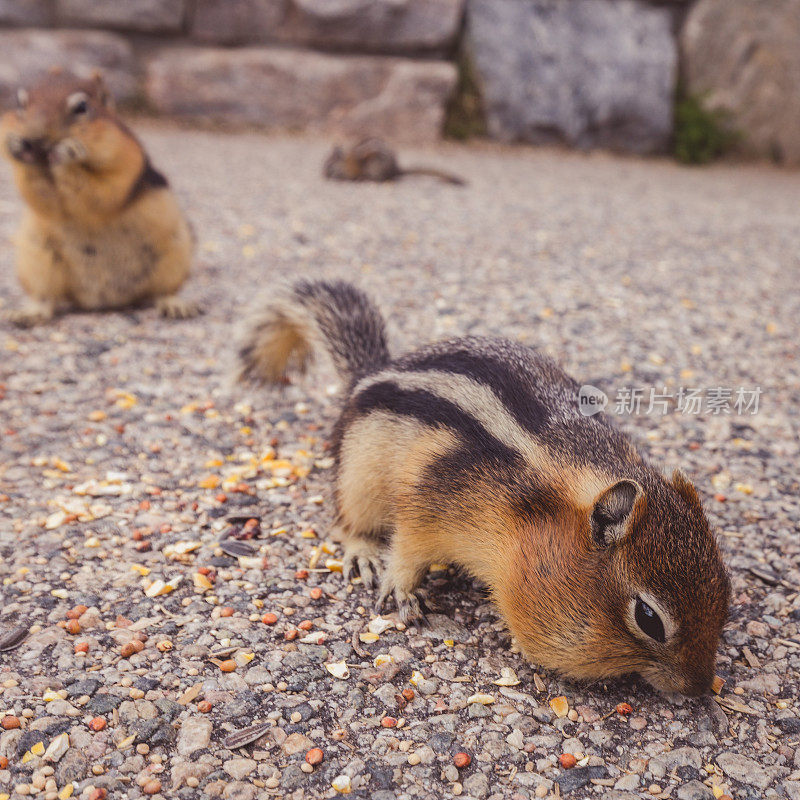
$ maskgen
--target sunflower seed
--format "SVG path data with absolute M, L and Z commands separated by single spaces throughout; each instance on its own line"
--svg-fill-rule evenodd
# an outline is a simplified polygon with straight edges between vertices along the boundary
M 252 556 L 258 551 L 253 546 L 244 541 L 233 539 L 224 539 L 218 543 L 223 552 L 232 557 L 245 557 Z
M 15 627 L 0 635 L 0 652 L 8 651 L 17 647 L 27 638 L 28 632 L 28 626 L 24 625 Z
M 222 743 L 226 749 L 233 750 L 247 745 L 257 740 L 274 726 L 270 723 L 259 723 L 235 732 L 224 739 Z

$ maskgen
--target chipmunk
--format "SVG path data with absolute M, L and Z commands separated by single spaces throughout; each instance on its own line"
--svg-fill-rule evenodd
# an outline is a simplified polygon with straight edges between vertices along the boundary
M 30 88 L 18 90 L 18 109 L 5 114 L 0 121 L 0 146 L 12 165 L 14 178 L 26 206 L 17 241 L 17 276 L 32 301 L 11 319 L 24 327 L 50 320 L 60 305 L 72 305 L 81 309 L 119 308 L 152 299 L 163 316 L 180 318 L 197 314 L 197 308 L 175 296 L 189 272 L 194 246 L 189 226 L 165 177 L 152 166 L 140 142 L 115 114 L 111 98 L 99 74 L 85 81 L 67 72 L 52 71 Z
M 433 168 L 421 167 L 401 168 L 394 153 L 385 142 L 377 138 L 365 138 L 347 150 L 336 145 L 324 163 L 323 173 L 326 178 L 337 180 L 384 182 L 411 175 L 425 175 L 435 177 L 454 185 L 465 185 L 465 181 L 456 175 Z
M 280 381 L 290 366 L 304 367 L 316 350 L 326 350 L 347 382 L 343 408 L 333 434 L 338 522 L 345 549 L 345 578 L 357 570 L 365 584 L 373 585 L 384 555 L 378 607 L 392 597 L 404 622 L 422 615 L 420 584 L 431 563 L 454 563 L 482 581 L 527 658 L 573 679 L 597 679 L 637 672 L 658 689 L 696 695 L 707 691 L 713 679 L 716 647 L 728 614 L 730 583 L 695 487 L 678 471 L 669 480 L 643 459 L 626 436 L 601 413 L 584 417 L 578 410 L 578 384 L 545 355 L 514 342 L 487 338 L 457 338 L 430 345 L 395 359 L 389 355 L 382 316 L 362 292 L 343 282 L 302 282 L 270 300 L 253 318 L 240 349 L 240 378 Z

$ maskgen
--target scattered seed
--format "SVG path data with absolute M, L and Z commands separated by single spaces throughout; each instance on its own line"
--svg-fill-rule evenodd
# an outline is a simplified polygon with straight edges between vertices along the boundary
M 101 731 L 106 727 L 107 723 L 106 719 L 102 717 L 95 717 L 90 721 L 89 726 L 93 731 Z
M 324 757 L 323 749 L 318 748 L 313 748 L 306 753 L 305 759 L 308 764 L 315 766 L 319 764 L 323 761 Z
M 120 653 L 123 658 L 127 658 L 142 650 L 144 646 L 141 641 L 135 639 L 128 642 L 121 647 Z
M 344 794 L 349 794 L 351 791 L 351 780 L 349 776 L 345 775 L 339 775 L 332 782 L 332 787 L 338 792 Z
M 392 728 L 397 726 L 397 719 L 393 717 L 387 716 L 381 720 L 381 726 L 387 728 Z
M 229 750 L 234 750 L 254 742 L 274 727 L 271 723 L 258 723 L 235 732 L 224 739 L 222 743 L 225 748 Z
M 616 712 L 621 715 L 629 715 L 634 711 L 631 705 L 625 702 L 622 702 L 616 705 Z
M 471 757 L 468 753 L 462 752 L 458 752 L 454 757 L 453 763 L 458 769 L 462 769 L 470 766 L 471 762 Z
M 211 711 L 213 706 L 211 702 L 207 700 L 203 700 L 197 703 L 197 709 L 203 713 L 207 713 Z
M 569 709 L 569 704 L 567 698 L 563 696 L 559 696 L 550 700 L 550 706 L 557 717 L 562 718 L 567 716 Z
M 267 612 L 262 616 L 261 620 L 263 624 L 269 625 L 273 625 L 278 621 L 278 617 L 275 613 L 271 612 Z
M 570 769 L 576 765 L 577 760 L 574 754 L 570 753 L 564 753 L 559 756 L 559 761 L 562 767 L 566 769 Z
M 11 715 L 7 715 L 0 720 L 0 727 L 6 730 L 10 730 L 20 728 L 21 723 L 18 717 Z
M 0 652 L 8 651 L 18 647 L 24 641 L 28 634 L 29 630 L 28 626 L 24 625 L 19 625 L 0 635 Z

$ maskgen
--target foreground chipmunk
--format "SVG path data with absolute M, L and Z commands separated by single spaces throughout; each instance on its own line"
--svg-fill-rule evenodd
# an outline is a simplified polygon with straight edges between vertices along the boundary
M 644 460 L 625 436 L 599 414 L 587 418 L 578 412 L 578 385 L 550 359 L 517 343 L 498 339 L 462 338 L 430 345 L 393 360 L 388 353 L 382 316 L 363 293 L 346 283 L 301 282 L 260 309 L 241 348 L 241 376 L 277 382 L 291 365 L 303 367 L 316 349 L 326 350 L 348 382 L 344 407 L 334 431 L 337 512 L 345 547 L 345 577 L 356 567 L 369 585 L 385 554 L 379 600 L 393 597 L 404 621 L 421 615 L 419 586 L 431 563 L 455 563 L 484 582 L 522 650 L 532 661 L 576 679 L 596 679 L 636 672 L 660 689 L 698 695 L 711 687 L 718 639 L 728 614 L 730 584 L 695 488 L 678 472 L 669 481 Z
M 194 315 L 196 308 L 174 296 L 189 274 L 194 242 L 187 222 L 164 176 L 153 168 L 141 144 L 114 113 L 113 104 L 100 76 L 84 81 L 66 72 L 49 72 L 38 84 L 18 92 L 19 108 L 4 115 L 0 121 L 0 146 L 13 166 L 14 179 L 27 206 L 17 238 L 17 274 L 31 300 L 28 306 L 11 316 L 20 325 L 31 325 L 51 319 L 59 306 L 74 306 L 83 310 L 117 308 L 152 300 L 164 316 L 183 317 Z
M 393 151 L 380 139 L 371 137 L 362 140 L 348 149 L 336 145 L 323 165 L 323 173 L 326 178 L 337 180 L 385 182 L 413 175 L 431 176 L 454 185 L 465 185 L 465 180 L 451 173 L 434 168 L 424 167 L 401 168 Z

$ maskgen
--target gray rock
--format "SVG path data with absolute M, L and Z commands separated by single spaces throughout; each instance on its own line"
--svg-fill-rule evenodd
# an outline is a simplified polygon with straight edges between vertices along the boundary
M 59 787 L 82 780 L 88 772 L 89 764 L 87 757 L 77 748 L 71 747 L 66 752 L 59 761 L 55 771 L 55 779 Z
M 489 793 L 489 784 L 487 776 L 482 773 L 475 773 L 464 779 L 463 784 L 464 794 L 468 797 L 476 798 L 479 800 L 486 797 Z
M 67 31 L 15 30 L 11 31 L 0 31 L 0 50 L 3 54 L 3 61 L 0 67 L 0 104 L 6 104 L 20 85 L 29 83 L 48 68 L 56 66 L 68 68 L 79 76 L 88 77 L 95 69 L 100 69 L 117 100 L 126 101 L 132 98 L 136 90 L 135 69 L 132 46 L 122 38 L 113 34 L 97 31 Z
M 785 781 L 783 784 L 783 788 L 786 793 L 788 800 L 800 800 L 800 781 Z
M 395 709 L 397 706 L 397 702 L 396 698 L 397 690 L 392 684 L 384 684 L 373 693 L 373 697 L 377 698 L 382 704 L 391 709 Z
M 124 698 L 117 695 L 107 694 L 98 694 L 93 697 L 87 705 L 87 709 L 97 715 L 108 714 L 118 707 L 124 702 Z
M 482 92 L 490 136 L 503 140 L 541 143 L 562 142 L 584 148 L 600 146 L 639 154 L 666 150 L 672 131 L 672 108 L 677 66 L 677 50 L 671 30 L 670 11 L 630 0 L 469 0 L 467 16 L 468 43 Z
M 293 790 L 303 784 L 306 779 L 305 775 L 297 764 L 290 764 L 283 772 L 281 778 L 281 788 L 288 790 Z
M 224 761 L 223 768 L 235 781 L 242 781 L 248 775 L 256 769 L 257 765 L 255 760 L 248 758 L 235 758 Z
M 422 637 L 440 640 L 452 639 L 456 642 L 462 643 L 467 641 L 471 635 L 467 629 L 448 616 L 440 614 L 428 614 L 428 625 L 421 632 Z
M 664 765 L 667 771 L 671 771 L 677 767 L 690 766 L 699 769 L 702 764 L 702 757 L 700 751 L 691 747 L 681 747 L 662 754 L 657 757 L 660 762 Z
M 601 766 L 588 766 L 586 767 L 575 767 L 564 772 L 556 778 L 556 782 L 559 786 L 562 794 L 566 794 L 573 791 L 584 787 L 594 778 L 603 778 L 606 774 L 606 769 Z
M 788 769 L 777 767 L 766 767 L 756 761 L 734 752 L 727 751 L 717 756 L 716 761 L 727 777 L 758 788 L 763 790 L 767 788 L 778 775 L 788 773 Z
M 197 750 L 208 747 L 210 741 L 212 729 L 212 721 L 204 717 L 189 717 L 182 722 L 178 738 L 177 747 L 179 755 L 188 756 Z
M 0 0 L 0 23 L 19 26 L 43 26 L 52 24 L 53 20 L 52 6 L 49 0 Z
M 255 124 L 265 128 L 322 130 L 355 135 L 375 135 L 415 141 L 434 140 L 440 136 L 446 103 L 455 85 L 456 74 L 453 64 L 370 57 L 342 57 L 281 49 L 249 48 L 227 49 L 196 49 L 166 48 L 148 60 L 146 82 L 148 100 L 158 111 L 184 118 L 217 120 L 222 122 Z
M 155 705 L 167 722 L 170 722 L 183 711 L 184 707 L 169 698 L 160 698 L 155 701 Z
M 191 28 L 192 36 L 200 41 L 222 44 L 235 44 L 283 42 L 351 52 L 388 54 L 445 53 L 454 43 L 462 17 L 464 0 L 339 0 L 333 3 L 327 0 L 203 0 L 198 0 Z
M 134 723 L 130 729 L 135 732 L 137 742 L 144 742 L 154 746 L 170 744 L 176 740 L 176 730 L 167 722 L 160 718 L 152 718 Z
M 640 776 L 635 773 L 630 773 L 623 776 L 615 783 L 614 788 L 618 790 L 625 790 L 623 791 L 635 790 L 640 786 Z
M 698 780 L 694 780 L 680 786 L 677 790 L 677 796 L 678 800 L 712 800 L 713 796 L 713 792 L 706 786 Z
M 744 136 L 743 146 L 753 152 L 791 164 L 800 164 L 800 49 L 796 46 L 800 37 L 800 0 L 785 0 L 773 3 L 756 3 L 749 0 L 701 0 L 692 7 L 682 31 L 681 40 L 684 73 L 689 92 L 703 97 L 707 107 L 725 109 L 730 113 L 732 126 Z
M 59 22 L 71 25 L 129 30 L 141 32 L 179 32 L 182 26 L 185 10 L 184 0 L 126 0 L 122 2 L 115 0 L 56 0 L 56 14 Z
M 65 688 L 69 697 L 76 698 L 86 695 L 93 696 L 101 684 L 99 680 L 90 678 L 70 684 Z

